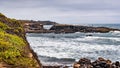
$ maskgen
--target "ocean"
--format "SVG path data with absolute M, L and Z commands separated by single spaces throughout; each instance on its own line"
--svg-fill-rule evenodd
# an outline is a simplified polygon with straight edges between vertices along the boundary
M 31 47 L 37 54 L 39 58 L 43 65 L 44 64 L 54 65 L 59 64 L 70 65 L 77 61 L 81 58 L 88 58 L 92 60 L 93 61 L 97 59 L 99 57 L 101 57 L 112 60 L 113 61 L 120 61 L 120 31 L 112 31 L 108 33 L 83 33 L 79 32 L 66 34 L 60 34 L 48 33 L 44 34 L 40 33 L 27 33 L 26 37 L 27 37 L 28 42 L 29 42 Z M 120 29 L 120 24 L 93 24 L 88 26 L 102 26 L 107 27 Z M 93 35 L 91 36 L 85 36 L 87 35 Z M 47 28 L 48 30 L 48 25 Z

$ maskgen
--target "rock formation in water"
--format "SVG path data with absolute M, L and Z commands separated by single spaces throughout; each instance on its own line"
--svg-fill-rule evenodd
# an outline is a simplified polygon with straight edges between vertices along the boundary
M 53 32 L 52 30 L 47 30 L 47 29 L 44 29 L 44 25 L 54 25 L 58 23 L 55 23 L 55 22 L 50 22 L 50 21 L 29 21 L 29 20 L 20 20 L 20 22 L 22 22 L 24 26 L 24 28 L 26 33 L 50 33 Z M 45 24 L 44 22 L 47 22 L 47 24 Z M 43 24 L 44 23 L 44 24 Z
M 14 19 L 7 18 L 7 17 L 0 13 L 0 68 L 41 68 L 42 65 L 40 63 L 36 54 L 30 47 L 27 41 L 26 40 L 25 36 L 25 32 L 23 28 L 23 24 L 21 22 Z
M 92 32 L 106 33 L 112 31 L 120 31 L 120 29 L 117 29 L 105 27 L 93 27 L 89 26 L 75 25 L 71 25 L 61 24 L 57 24 L 53 25 L 50 29 L 44 29 L 43 25 L 44 27 L 44 25 L 39 23 L 35 23 L 33 22 L 29 23 L 23 22 L 24 24 L 24 28 L 26 33 L 70 33 L 81 32 L 88 33 L 89 32 L 94 33 Z
M 75 25 L 68 25 L 60 24 L 56 24 L 58 25 L 54 25 L 53 28 L 52 26 L 50 30 L 52 30 L 56 33 L 69 33 L 82 32 L 88 33 L 89 32 L 93 32 L 91 33 L 95 32 L 106 33 L 112 31 L 116 31 L 114 30 L 120 31 L 119 29 L 116 29 L 104 27 L 93 27 L 89 26 Z

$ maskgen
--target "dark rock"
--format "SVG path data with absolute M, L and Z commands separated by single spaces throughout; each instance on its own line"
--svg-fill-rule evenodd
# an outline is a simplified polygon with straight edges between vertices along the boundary
M 110 60 L 106 60 L 107 65 L 108 64 L 111 64 L 113 62 Z
M 58 24 L 53 26 L 49 29 L 52 30 L 53 30 L 58 33 L 70 33 L 79 32 L 83 32 L 87 33 L 88 32 L 93 32 L 91 33 L 95 32 L 106 33 L 112 31 L 116 31 L 114 30 L 120 31 L 119 29 L 115 29 L 104 27 L 92 27 L 88 26 L 74 25 L 70 25 L 62 24 Z M 90 34 L 90 36 L 91 36 L 91 35 Z
M 43 68 L 60 68 L 62 66 L 43 66 Z
M 106 61 L 104 58 L 100 57 L 99 56 L 98 61 Z
M 93 66 L 91 64 L 91 60 L 90 60 L 86 58 L 84 58 L 80 59 L 77 63 L 74 64 L 74 68 L 93 68 Z
M 99 66 L 102 67 L 106 68 L 107 64 L 106 66 L 106 62 L 99 62 Z
M 91 61 L 89 59 L 85 58 L 80 59 L 79 61 L 74 64 L 74 68 L 120 68 L 120 64 L 119 61 L 117 61 L 114 63 L 113 64 L 111 60 L 107 60 L 101 57 L 100 56 L 97 60 L 91 63 Z
M 85 36 L 94 36 L 91 34 L 87 35 Z
M 90 60 L 86 58 L 81 58 L 83 59 L 80 59 L 78 63 L 81 64 L 91 64 L 91 60 Z
M 59 24 L 55 23 L 51 25 L 54 25 L 48 30 L 44 29 L 43 26 L 44 24 L 38 22 L 22 20 L 23 24 L 24 24 L 24 28 L 27 33 L 58 33 L 56 34 L 63 33 L 69 33 L 82 32 L 86 33 L 91 32 L 91 33 L 95 32 L 106 33 L 112 31 L 116 31 L 114 30 L 120 31 L 119 29 L 115 29 L 104 27 L 92 27 L 88 26 L 74 25 Z M 85 35 L 88 36 L 93 36 L 91 35 Z
M 120 67 L 120 62 L 118 60 L 117 62 L 116 60 L 115 65 Z
M 70 68 L 68 66 L 64 66 L 63 68 Z

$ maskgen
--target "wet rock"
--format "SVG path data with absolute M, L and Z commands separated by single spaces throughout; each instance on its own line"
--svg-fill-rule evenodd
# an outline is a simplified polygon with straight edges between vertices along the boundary
M 91 60 L 86 58 L 81 58 L 83 59 L 80 59 L 78 63 L 81 64 L 91 64 Z
M 109 60 L 106 60 L 107 65 L 108 64 L 112 64 L 112 61 L 108 59 Z
M 80 59 L 75 65 L 74 63 L 74 68 L 93 68 L 91 64 L 91 60 L 90 60 L 86 58 L 84 58 Z
M 115 64 L 116 66 L 120 66 L 120 62 L 118 61 L 116 61 Z
M 92 62 L 90 62 L 92 61 L 86 58 L 83 58 L 79 60 L 75 65 L 74 63 L 74 68 L 116 68 L 120 68 L 120 62 L 118 61 L 117 61 L 114 63 L 113 64 L 111 60 L 107 60 L 101 57 L 99 57 L 96 61 Z M 79 65 L 79 66 L 78 67 L 78 65 Z M 77 67 L 75 67 L 75 66 L 76 66 Z
M 87 34 L 89 35 L 85 35 L 88 36 L 94 36 L 91 34 Z
M 120 29 L 116 29 L 104 27 L 93 27 L 89 26 L 75 25 L 61 24 L 54 24 L 51 28 L 46 30 L 45 28 L 44 30 L 43 24 L 39 23 L 35 23 L 31 22 L 32 23 L 26 22 L 24 22 L 24 28 L 27 34 L 28 33 L 54 33 L 58 34 L 61 33 L 69 33 L 82 32 L 86 33 L 91 32 L 91 33 L 95 32 L 106 33 L 112 31 L 116 31 L 114 30 L 120 31 Z M 93 36 L 91 35 L 86 35 L 89 36 Z
M 98 61 L 106 61 L 104 58 L 100 57 L 99 56 Z
M 64 66 L 63 68 L 70 68 L 68 66 Z
M 74 68 L 80 68 L 80 64 L 76 63 L 75 63 L 73 67 Z
M 43 68 L 61 68 L 61 66 L 43 66 Z
M 69 33 L 82 32 L 88 33 L 89 32 L 93 33 L 94 32 L 106 33 L 112 31 L 116 31 L 114 30 L 120 31 L 119 29 L 115 29 L 104 27 L 92 27 L 88 26 L 74 25 L 70 25 L 62 24 L 58 24 L 53 26 L 49 29 L 52 30 L 53 30 L 57 33 Z M 90 36 L 91 36 L 91 35 L 90 34 Z

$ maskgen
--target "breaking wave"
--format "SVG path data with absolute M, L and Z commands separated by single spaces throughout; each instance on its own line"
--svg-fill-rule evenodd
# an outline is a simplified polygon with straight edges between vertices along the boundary
M 49 62 L 47 61 L 53 62 L 60 61 L 65 62 L 69 62 L 72 60 L 73 63 L 74 61 L 73 62 L 74 58 L 76 61 L 83 57 L 89 58 L 93 60 L 94 60 L 98 57 L 102 57 L 101 56 L 105 58 L 108 58 L 113 61 L 119 60 L 120 62 L 120 32 L 118 31 L 111 31 L 113 32 L 105 33 L 82 33 L 78 32 L 80 33 L 63 34 L 56 34 L 52 33 L 46 34 L 32 34 L 34 33 L 30 34 L 27 34 L 27 39 L 29 42 L 31 46 L 34 50 L 39 56 L 40 60 L 42 60 L 44 62 Z M 87 35 L 92 35 L 90 36 L 85 36 Z M 44 55 L 44 59 L 43 57 Z M 70 61 L 68 61 L 69 59 Z

